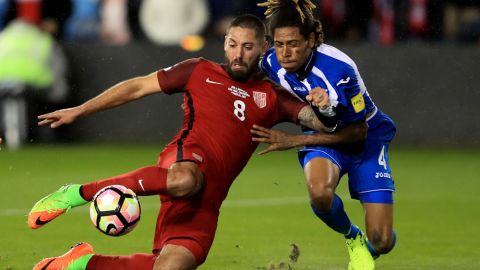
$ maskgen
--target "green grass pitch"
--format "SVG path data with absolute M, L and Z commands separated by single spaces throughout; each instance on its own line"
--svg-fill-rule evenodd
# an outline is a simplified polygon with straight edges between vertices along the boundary
M 93 228 L 88 215 L 88 207 L 77 208 L 39 230 L 27 229 L 26 215 L 36 201 L 65 183 L 82 183 L 123 173 L 145 165 L 154 164 L 162 145 L 126 146 L 77 145 L 73 146 L 41 146 L 29 147 L 17 152 L 0 151 L 0 270 L 29 269 L 42 258 L 62 254 L 75 242 L 86 241 L 93 245 L 97 253 L 106 254 L 126 254 L 150 251 L 155 220 L 159 205 L 158 197 L 141 197 L 143 212 L 141 222 L 131 234 L 117 238 L 105 236 Z M 221 210 L 218 231 L 207 261 L 200 269 L 227 270 L 265 269 L 272 263 L 288 262 L 290 244 L 295 243 L 301 248 L 298 262 L 292 264 L 293 269 L 346 269 L 348 262 L 348 254 L 342 237 L 327 229 L 310 211 L 302 174 L 293 151 L 254 157 L 233 185 L 229 195 Z M 394 145 L 389 153 L 397 188 L 395 199 L 395 227 L 398 237 L 397 245 L 391 254 L 381 257 L 377 262 L 377 269 L 449 269 L 480 269 L 480 239 L 478 235 L 480 223 L 480 150 L 431 150 L 398 148 Z M 349 199 L 344 178 L 338 191 L 352 220 L 363 228 L 363 212 L 358 202 Z

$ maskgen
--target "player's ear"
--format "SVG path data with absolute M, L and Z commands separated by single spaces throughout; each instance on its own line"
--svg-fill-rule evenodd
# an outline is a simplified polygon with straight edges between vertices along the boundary
M 262 55 L 265 54 L 266 50 L 267 51 L 269 47 L 269 42 L 266 40 L 264 40 L 261 48 L 262 52 Z

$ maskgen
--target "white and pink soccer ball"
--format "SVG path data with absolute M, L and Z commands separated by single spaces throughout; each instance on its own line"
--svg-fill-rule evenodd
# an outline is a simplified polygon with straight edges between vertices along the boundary
M 117 236 L 124 235 L 132 231 L 139 222 L 141 213 L 141 209 L 139 201 L 135 193 L 130 189 L 120 185 L 113 185 L 104 188 L 97 192 L 90 206 L 90 217 L 92 222 L 97 229 L 106 234 L 112 236 Z

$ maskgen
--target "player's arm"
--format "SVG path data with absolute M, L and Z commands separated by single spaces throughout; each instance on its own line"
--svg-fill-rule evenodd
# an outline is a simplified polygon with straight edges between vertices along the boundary
M 273 129 L 269 129 L 256 125 L 254 125 L 251 131 L 253 135 L 252 140 L 257 142 L 261 142 L 269 144 L 269 146 L 258 154 L 264 154 L 273 151 L 287 150 L 293 148 L 302 146 L 313 145 L 330 146 L 344 144 L 352 144 L 363 140 L 366 138 L 368 127 L 365 121 L 362 121 L 350 124 L 332 133 L 322 132 L 309 135 L 294 135 Z
M 349 124 L 332 132 L 332 129 L 323 126 L 310 106 L 304 106 L 300 111 L 298 117 L 298 123 L 320 131 L 310 135 L 294 135 L 273 129 L 269 129 L 256 125 L 254 125 L 251 131 L 254 136 L 251 140 L 258 142 L 263 142 L 271 145 L 258 154 L 264 154 L 272 151 L 285 150 L 300 146 L 315 145 L 327 146 L 351 144 L 364 140 L 367 136 L 368 128 L 365 118 Z M 310 100 L 312 106 L 320 106 L 324 105 L 326 100 L 325 91 L 321 89 L 317 89 L 319 93 L 311 92 Z M 329 105 L 327 101 L 326 105 Z
M 352 123 L 332 132 L 332 130 L 324 126 L 313 111 L 311 106 L 300 103 L 283 89 L 277 87 L 277 92 L 279 103 L 280 112 L 282 115 L 279 119 L 296 119 L 297 123 L 319 131 L 318 133 L 310 135 L 294 135 L 272 129 L 268 129 L 257 125 L 253 125 L 251 132 L 253 136 L 252 140 L 258 142 L 270 143 L 270 147 L 259 153 L 262 154 L 277 150 L 284 150 L 300 146 L 309 145 L 322 145 L 327 146 L 341 144 L 351 144 L 365 139 L 367 133 L 368 127 L 365 120 Z M 319 100 L 313 99 L 316 105 L 321 103 Z M 294 112 L 295 115 L 286 116 Z
M 73 123 L 77 118 L 91 114 L 100 111 L 115 107 L 151 94 L 157 93 L 162 91 L 157 78 L 157 72 L 154 72 L 148 75 L 131 79 L 118 83 L 97 96 L 76 107 L 59 110 L 38 116 L 39 121 L 37 125 L 45 125 L 50 124 L 50 128 L 55 128 L 65 124 Z
M 330 129 L 324 126 L 322 122 L 318 119 L 313 110 L 311 106 L 305 106 L 299 111 L 298 116 L 298 124 L 319 131 L 326 132 L 330 132 Z

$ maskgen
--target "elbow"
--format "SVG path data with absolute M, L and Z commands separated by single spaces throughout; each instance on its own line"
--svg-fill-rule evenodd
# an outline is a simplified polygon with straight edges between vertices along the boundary
M 159 87 L 155 76 L 152 80 L 152 75 L 148 75 L 150 76 L 137 77 L 127 81 L 128 83 L 127 87 L 130 94 L 129 99 L 131 100 L 135 100 L 154 93 L 159 91 Z

